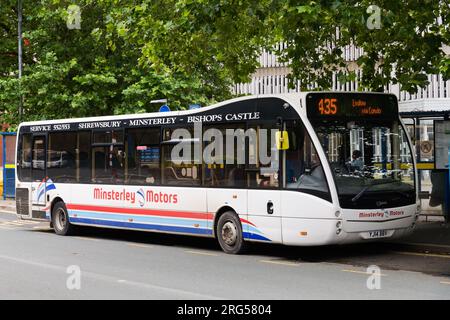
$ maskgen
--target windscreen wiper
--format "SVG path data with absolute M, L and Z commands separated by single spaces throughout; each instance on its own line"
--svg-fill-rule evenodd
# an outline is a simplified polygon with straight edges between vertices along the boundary
M 372 184 L 369 185 L 365 187 L 354 197 L 351 200 L 353 203 L 357 201 L 367 190 L 374 186 L 378 185 L 387 184 L 398 183 L 398 181 L 391 181 L 389 182 L 380 182 Z

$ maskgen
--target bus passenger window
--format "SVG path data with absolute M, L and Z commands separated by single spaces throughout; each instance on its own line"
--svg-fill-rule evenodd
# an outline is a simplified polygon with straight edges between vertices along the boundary
M 32 138 L 31 134 L 24 134 L 20 136 L 19 145 L 19 149 L 17 155 L 18 164 L 17 162 L 18 177 L 21 182 L 28 182 L 32 181 L 31 174 L 31 144 Z
M 247 166 L 246 171 L 248 179 L 248 186 L 251 188 L 279 188 L 279 175 L 280 153 L 276 145 L 276 132 L 279 131 L 279 127 L 274 123 L 271 122 L 253 126 L 249 129 L 248 145 Z
M 89 183 L 91 179 L 91 159 L 90 155 L 91 137 L 91 131 L 79 131 L 77 139 L 76 159 L 77 177 L 77 181 L 80 183 Z
M 47 153 L 47 176 L 55 182 L 76 182 L 76 150 L 77 132 L 53 132 L 49 134 Z
M 204 174 L 204 182 L 205 186 L 228 188 L 246 188 L 245 157 L 245 140 L 246 136 L 245 129 L 245 124 L 238 124 L 228 125 L 218 124 L 211 127 L 204 127 L 202 132 L 210 132 L 206 134 L 207 137 L 211 136 L 211 141 L 204 142 L 204 147 L 205 153 L 203 158 Z M 213 138 L 216 134 L 221 136 L 222 142 L 222 150 L 213 150 L 212 146 L 208 147 L 210 144 L 214 144 L 215 137 Z M 215 147 L 220 147 L 218 143 Z
M 40 136 L 33 138 L 32 155 L 32 160 L 31 164 L 32 168 L 32 177 L 33 181 L 42 181 L 45 177 L 45 138 Z
M 127 131 L 126 145 L 127 153 L 126 165 L 127 169 L 127 183 L 134 184 L 142 184 L 157 185 L 161 183 L 160 150 L 160 128 L 145 128 L 141 129 L 131 129 Z
M 328 187 L 322 165 L 316 150 L 308 134 L 302 124 L 296 121 L 288 124 L 287 129 L 289 133 L 290 148 L 286 152 L 286 161 L 285 165 L 286 175 L 286 189 L 293 189 L 320 196 L 329 195 Z
M 102 183 L 113 183 L 124 182 L 125 154 L 122 141 L 123 141 L 123 132 L 119 131 L 109 131 L 105 132 L 94 132 L 94 141 L 92 151 L 93 156 L 92 159 L 92 170 L 93 168 L 92 178 L 93 182 Z
M 162 185 L 184 186 L 200 186 L 202 181 L 201 178 L 201 160 L 195 158 L 195 148 L 199 147 L 200 141 L 198 141 L 194 138 L 193 127 L 187 128 L 178 128 L 164 129 L 162 147 L 163 151 L 162 156 L 163 156 Z

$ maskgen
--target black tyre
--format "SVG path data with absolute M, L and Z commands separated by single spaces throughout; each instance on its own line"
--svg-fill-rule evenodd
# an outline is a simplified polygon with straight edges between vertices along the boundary
M 52 222 L 53 228 L 56 234 L 64 236 L 68 236 L 75 233 L 75 226 L 71 224 L 70 225 L 68 212 L 64 202 L 60 201 L 54 205 L 52 212 Z
M 238 254 L 243 253 L 247 249 L 247 245 L 243 237 L 242 226 L 239 218 L 235 212 L 229 211 L 220 216 L 216 228 L 216 233 L 218 241 L 222 249 L 225 253 L 232 254 Z

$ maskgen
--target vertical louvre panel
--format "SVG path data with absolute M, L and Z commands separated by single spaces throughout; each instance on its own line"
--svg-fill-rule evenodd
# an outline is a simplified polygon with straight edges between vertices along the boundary
M 28 216 L 30 211 L 29 204 L 29 192 L 28 188 L 17 188 L 16 191 L 16 206 L 17 214 L 24 215 Z

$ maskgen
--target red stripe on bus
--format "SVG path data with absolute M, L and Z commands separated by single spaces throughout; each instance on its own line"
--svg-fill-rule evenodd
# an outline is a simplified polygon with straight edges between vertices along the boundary
M 241 222 L 243 222 L 255 227 L 257 226 L 255 225 L 249 221 L 241 218 L 241 220 L 240 218 Z
M 76 210 L 96 211 L 112 213 L 124 214 L 147 215 L 158 216 L 171 217 L 188 218 L 206 220 L 213 220 L 213 215 L 208 213 L 190 212 L 162 210 L 141 209 L 135 208 L 122 208 L 101 206 L 97 206 L 76 204 L 66 204 L 67 209 Z

